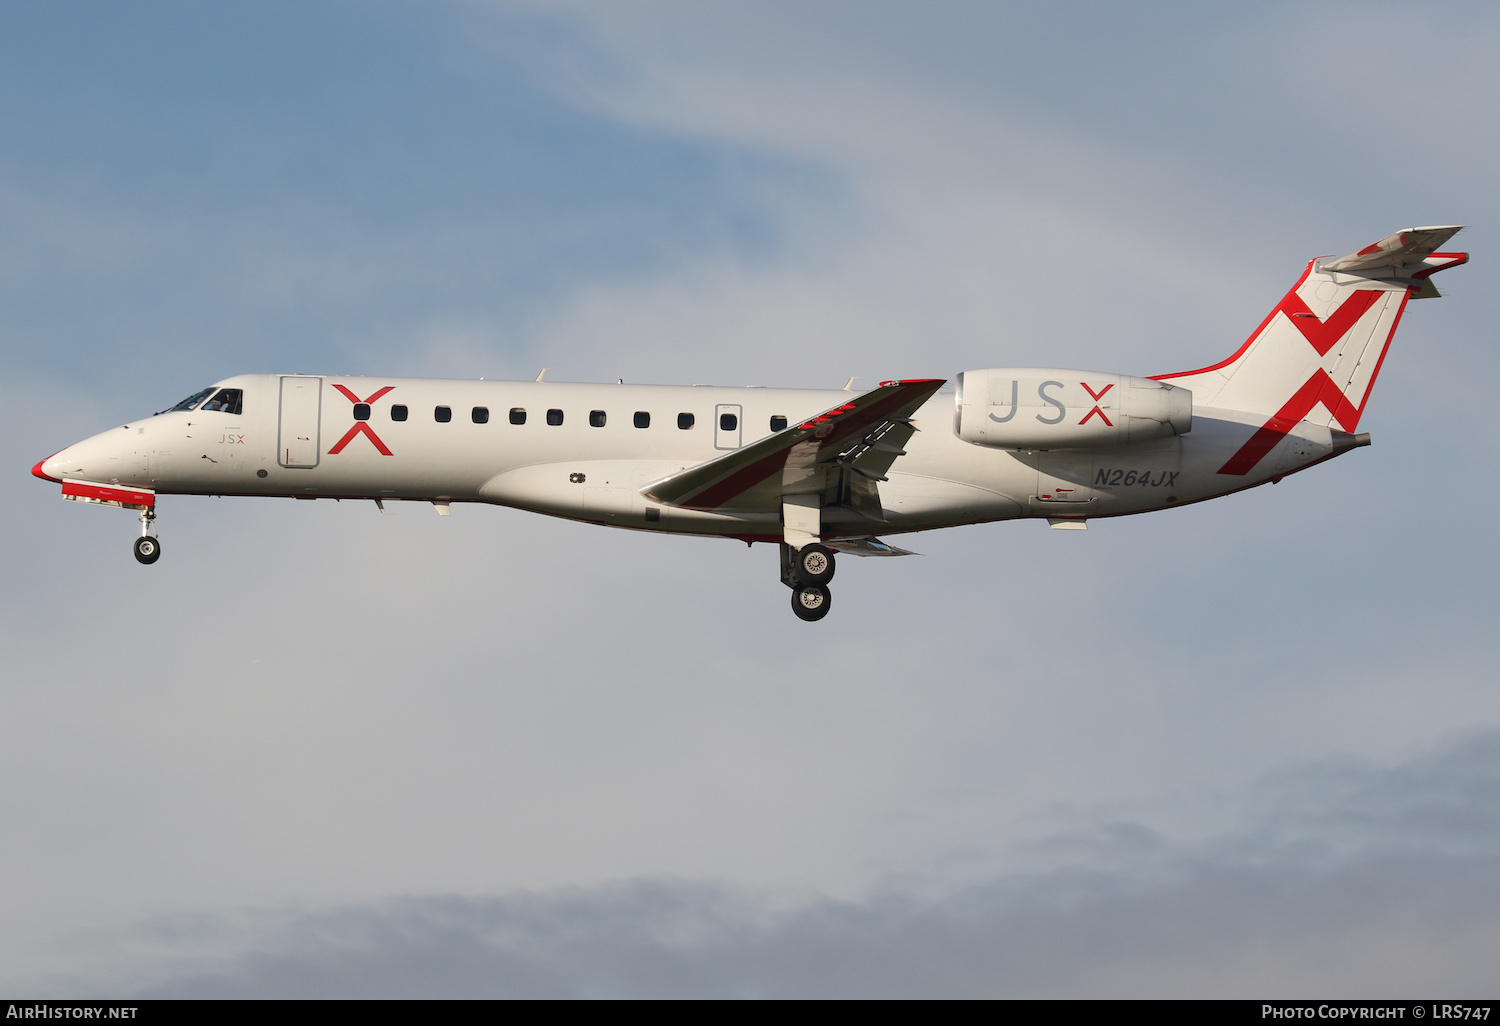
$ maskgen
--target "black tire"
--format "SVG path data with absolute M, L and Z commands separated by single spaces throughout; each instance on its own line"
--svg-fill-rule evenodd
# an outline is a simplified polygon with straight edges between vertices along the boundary
M 145 564 L 154 563 L 159 557 L 162 549 L 158 538 L 151 536 L 143 536 L 136 539 L 133 546 L 134 555 L 138 562 Z
M 817 621 L 826 616 L 831 607 L 831 595 L 828 589 L 817 585 L 801 586 L 793 590 L 791 602 L 795 615 L 805 621 Z
M 805 546 L 795 554 L 795 564 L 798 576 L 804 585 L 826 586 L 833 579 L 836 568 L 832 551 L 820 544 L 815 543 Z

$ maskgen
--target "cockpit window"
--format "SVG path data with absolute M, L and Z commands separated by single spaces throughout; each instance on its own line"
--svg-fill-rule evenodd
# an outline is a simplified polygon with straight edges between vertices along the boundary
M 241 415 L 242 409 L 242 389 L 223 389 L 202 405 L 201 410 L 227 413 L 236 416 Z M 368 406 L 366 410 L 368 415 Z
M 195 394 L 173 406 L 160 412 L 161 413 L 191 410 L 195 409 L 206 398 L 215 393 L 216 388 L 210 387 Z

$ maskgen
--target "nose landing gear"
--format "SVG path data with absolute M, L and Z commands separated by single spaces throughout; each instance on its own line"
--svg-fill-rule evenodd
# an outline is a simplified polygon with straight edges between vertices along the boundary
M 135 540 L 133 547 L 135 557 L 141 564 L 152 564 L 160 557 L 160 545 L 157 538 L 149 536 L 143 536 Z
M 133 545 L 134 555 L 137 561 L 143 564 L 150 564 L 156 562 L 161 553 L 161 544 L 155 534 L 155 510 L 148 507 L 140 512 L 141 536 L 136 539 Z
M 796 550 L 788 544 L 781 543 L 781 579 L 792 591 L 791 605 L 796 616 L 805 621 L 817 621 L 826 616 L 831 607 L 831 595 L 827 586 L 834 576 L 835 566 L 833 552 L 821 544 L 813 543 Z

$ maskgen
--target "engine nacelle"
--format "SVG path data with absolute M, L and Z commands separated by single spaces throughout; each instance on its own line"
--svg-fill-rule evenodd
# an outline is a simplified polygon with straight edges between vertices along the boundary
M 955 431 L 965 441 L 994 448 L 1043 450 L 1108 447 L 1185 434 L 1191 429 L 1192 403 L 1191 391 L 1150 379 L 1113 374 L 1040 368 L 974 370 L 957 375 Z

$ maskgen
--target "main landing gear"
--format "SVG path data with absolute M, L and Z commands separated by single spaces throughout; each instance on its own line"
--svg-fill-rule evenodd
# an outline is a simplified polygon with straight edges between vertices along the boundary
M 140 512 L 141 536 L 136 539 L 133 545 L 134 556 L 141 564 L 150 564 L 156 562 L 162 552 L 159 539 L 155 534 L 155 509 L 147 508 Z
M 817 621 L 826 616 L 831 607 L 831 595 L 827 586 L 834 576 L 835 565 L 832 551 L 818 543 L 809 544 L 798 550 L 782 542 L 781 547 L 781 576 L 783 583 L 792 589 L 791 605 L 796 616 L 805 621 Z

